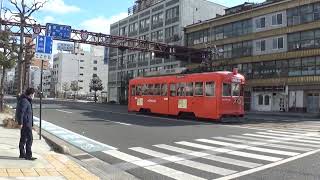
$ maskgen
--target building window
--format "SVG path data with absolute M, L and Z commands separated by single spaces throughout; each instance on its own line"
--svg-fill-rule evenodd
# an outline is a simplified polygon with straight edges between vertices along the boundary
M 127 34 L 127 27 L 125 26 L 121 28 L 120 29 L 120 34 L 119 32 L 120 36 L 126 36 Z
M 179 6 L 175 7 L 174 7 L 170 9 L 166 10 L 166 20 L 175 19 L 173 18 L 178 18 L 179 16 Z
M 97 67 L 93 67 L 93 70 L 96 71 L 97 71 Z
M 93 64 L 97 64 L 98 62 L 99 61 L 95 60 L 94 59 Z
M 173 26 L 165 29 L 165 36 L 166 42 L 175 42 L 179 40 L 179 36 L 178 27 L 177 25 L 175 26 Z
M 263 105 L 263 95 L 259 95 L 258 98 L 258 105 Z
M 80 60 L 80 62 L 84 62 L 84 60 Z
M 161 30 L 151 33 L 151 41 L 159 41 L 157 42 L 162 41 L 163 41 L 163 30 Z
M 256 19 L 256 28 L 261 29 L 261 28 L 265 28 L 266 24 L 266 18 L 265 17 L 261 17 L 263 18 Z
M 265 105 L 270 105 L 270 96 L 268 95 L 266 95 L 264 100 L 265 100 L 264 106 Z
M 292 59 L 290 60 L 289 61 L 289 71 L 288 75 L 291 76 L 301 76 L 301 59 Z
M 266 41 L 264 40 L 259 40 L 261 41 L 257 41 L 256 44 L 256 51 L 261 51 L 262 52 L 266 50 Z
M 130 24 L 129 27 L 129 33 L 138 31 L 138 22 L 137 22 Z
M 149 28 L 150 24 L 150 18 L 147 18 L 140 21 L 140 30 L 143 30 Z
M 163 12 L 162 12 L 160 13 L 159 13 L 155 15 L 152 16 L 152 22 L 151 20 L 152 25 L 156 25 L 160 23 L 163 23 Z
M 80 69 L 84 69 L 84 67 L 80 67 Z
M 315 57 L 309 57 L 307 58 L 302 58 L 302 75 L 304 76 L 311 75 L 315 75 L 316 71 L 316 66 Z
M 97 74 L 93 74 L 92 77 L 98 77 Z
M 80 76 L 83 76 L 85 74 L 81 73 L 80 72 Z
M 279 38 L 274 38 L 273 41 L 273 49 L 283 49 L 284 47 L 284 38 L 282 37 L 277 37 Z
M 274 15 L 272 17 L 272 25 L 281 25 L 283 22 L 283 17 L 282 13 Z
M 84 80 L 80 80 L 78 81 L 82 83 L 83 81 Z

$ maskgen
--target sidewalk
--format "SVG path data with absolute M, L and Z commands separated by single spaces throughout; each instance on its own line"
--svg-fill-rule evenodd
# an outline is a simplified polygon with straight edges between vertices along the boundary
M 5 179 L 16 179 L 45 180 L 52 180 L 77 179 L 94 180 L 99 178 L 88 171 L 75 162 L 64 155 L 55 153 L 51 149 L 44 140 L 40 140 L 37 132 L 33 131 L 34 137 L 32 149 L 33 151 L 33 156 L 38 159 L 34 161 L 29 161 L 22 159 L 18 158 L 19 154 L 18 143 L 19 143 L 20 131 L 19 129 L 7 129 L 3 127 L 3 119 L 8 115 L 0 114 L 0 180 Z

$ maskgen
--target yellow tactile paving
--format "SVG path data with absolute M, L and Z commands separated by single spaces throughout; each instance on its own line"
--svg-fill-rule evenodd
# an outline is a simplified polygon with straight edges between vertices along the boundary
M 0 177 L 7 177 L 9 175 L 5 172 L 1 172 L 0 175 Z
M 75 179 L 77 180 L 81 179 L 90 180 L 99 180 L 99 178 L 80 166 L 76 163 L 65 156 L 57 154 L 49 154 L 43 157 L 50 163 L 50 167 L 44 168 L 27 168 L 23 169 L 9 168 L 8 169 L 2 168 L 0 170 L 0 177 L 26 177 L 47 176 L 64 176 L 66 179 L 71 180 Z

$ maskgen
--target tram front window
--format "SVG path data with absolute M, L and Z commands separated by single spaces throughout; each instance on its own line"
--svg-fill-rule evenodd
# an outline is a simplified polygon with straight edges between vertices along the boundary
M 238 83 L 232 83 L 232 96 L 240 96 L 240 91 L 241 87 L 240 89 L 241 85 Z

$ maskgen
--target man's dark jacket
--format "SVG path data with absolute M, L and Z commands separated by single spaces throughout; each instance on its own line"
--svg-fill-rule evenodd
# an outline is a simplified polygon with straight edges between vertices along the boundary
M 21 95 L 18 101 L 16 111 L 16 119 L 19 125 L 23 125 L 24 128 L 29 127 L 27 128 L 32 128 L 33 126 L 33 118 L 32 103 L 32 99 L 27 96 L 23 94 L 24 95 Z

